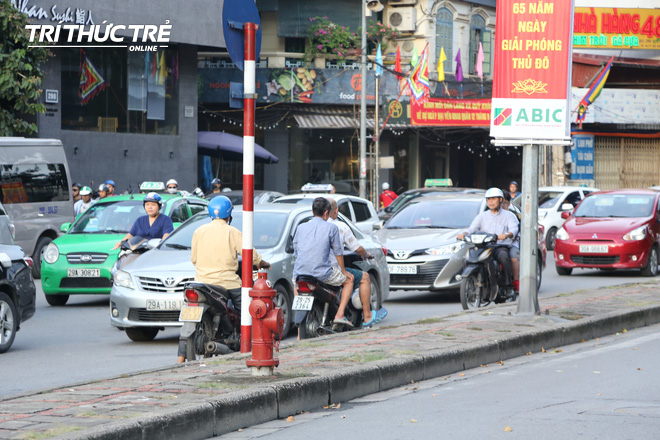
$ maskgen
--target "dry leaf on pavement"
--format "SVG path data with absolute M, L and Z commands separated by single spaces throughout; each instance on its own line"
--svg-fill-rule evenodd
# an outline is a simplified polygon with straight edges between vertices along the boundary
M 411 418 L 411 422 L 413 423 L 417 423 L 417 420 L 413 418 Z
M 544 348 L 545 347 L 542 347 L 541 350 L 544 354 L 546 351 Z
M 291 422 L 295 421 L 294 417 L 292 416 L 288 416 L 286 420 L 287 422 Z
M 512 428 L 510 426 L 506 426 L 504 429 L 504 432 L 512 432 Z

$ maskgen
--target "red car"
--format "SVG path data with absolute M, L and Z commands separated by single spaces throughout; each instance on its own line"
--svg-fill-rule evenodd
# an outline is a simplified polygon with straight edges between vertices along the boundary
M 574 268 L 625 269 L 641 269 L 643 276 L 656 276 L 658 269 L 658 256 L 660 241 L 660 216 L 658 200 L 660 193 L 648 190 L 627 189 L 595 192 L 584 198 L 557 233 L 555 252 L 556 270 L 559 275 L 570 275 Z

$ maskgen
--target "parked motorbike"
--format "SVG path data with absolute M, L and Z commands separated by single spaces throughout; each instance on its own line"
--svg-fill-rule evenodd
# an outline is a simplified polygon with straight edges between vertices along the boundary
M 294 297 L 292 308 L 295 314 L 293 322 L 299 325 L 301 340 L 339 332 L 360 328 L 363 321 L 362 307 L 357 286 L 352 295 L 352 299 L 348 304 L 345 311 L 345 317 L 352 323 L 353 327 L 345 325 L 333 325 L 332 321 L 339 307 L 342 287 L 328 285 L 311 276 L 305 275 L 299 275 L 296 280 L 298 295 Z
M 220 286 L 196 282 L 186 284 L 184 303 L 181 310 L 179 319 L 183 324 L 179 335 L 180 353 L 185 351 L 186 360 L 190 361 L 202 356 L 206 358 L 214 355 L 227 354 L 240 350 L 240 317 L 238 313 L 229 302 L 230 297 L 226 289 Z
M 126 241 L 122 242 L 116 263 L 112 266 L 111 273 L 113 277 L 117 270 L 119 270 L 135 260 L 136 258 L 151 249 L 148 245 L 149 240 L 140 236 L 136 236 Z
M 497 246 L 497 235 L 484 232 L 477 232 L 462 238 L 470 246 L 465 257 L 464 268 L 461 274 L 460 296 L 461 304 L 464 310 L 488 306 L 491 302 L 500 303 L 507 300 L 505 289 L 505 277 L 500 265 L 494 258 L 494 251 Z

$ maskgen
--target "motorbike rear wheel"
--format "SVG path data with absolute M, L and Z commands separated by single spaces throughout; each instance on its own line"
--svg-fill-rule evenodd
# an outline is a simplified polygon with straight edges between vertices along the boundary
M 209 357 L 205 355 L 205 343 L 212 340 L 213 330 L 213 321 L 208 313 L 203 316 L 201 321 L 197 324 L 194 333 L 186 339 L 186 361 L 192 361 L 197 360 L 198 356 Z
M 320 304 L 315 301 L 311 309 L 306 316 L 304 320 L 300 324 L 300 340 L 318 337 L 320 336 L 319 331 L 322 322 L 323 312 Z
M 478 285 L 478 273 L 472 273 L 467 277 L 462 279 L 460 287 L 460 297 L 462 308 L 465 310 L 472 309 L 476 309 L 482 306 L 482 298 L 481 289 Z

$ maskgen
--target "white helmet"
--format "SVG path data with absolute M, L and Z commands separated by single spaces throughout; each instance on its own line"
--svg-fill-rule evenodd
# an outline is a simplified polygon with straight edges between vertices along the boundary
M 504 195 L 501 189 L 494 187 L 490 188 L 486 192 L 484 197 L 486 198 L 499 197 L 503 199 Z
M 178 190 L 178 182 L 174 179 L 169 179 L 166 184 L 167 192 L 172 194 L 176 194 L 177 190 Z M 167 188 L 171 185 L 173 185 L 177 187 L 177 188 L 171 188 L 173 189 Z
M 386 182 L 385 181 L 382 185 L 382 189 L 384 190 L 388 190 L 389 188 L 389 184 Z

